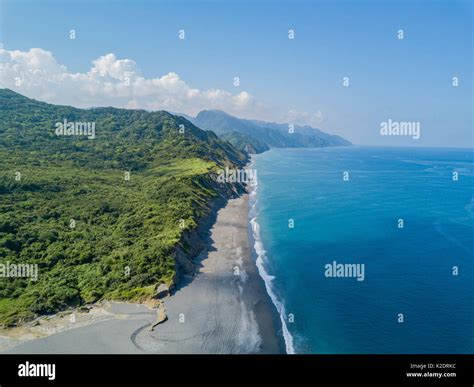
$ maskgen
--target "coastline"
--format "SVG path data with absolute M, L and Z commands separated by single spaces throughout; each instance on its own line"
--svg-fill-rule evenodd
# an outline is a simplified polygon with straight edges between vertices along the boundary
M 243 354 L 260 353 L 283 353 L 283 349 L 273 305 L 265 290 L 264 284 L 251 257 L 251 246 L 248 233 L 249 194 L 245 193 L 238 197 L 230 199 L 207 219 L 200 226 L 206 248 L 193 262 L 195 269 L 195 276 L 183 275 L 172 295 L 164 301 L 168 320 L 159 326 L 152 332 L 142 332 L 136 338 L 138 345 L 147 352 L 166 353 L 226 354 L 233 353 Z
M 228 199 L 224 206 L 213 210 L 210 218 L 200 225 L 201 232 L 207 230 L 204 240 L 206 248 L 194 261 L 195 275 L 183 275 L 172 295 L 164 300 L 167 320 L 150 331 L 150 326 L 156 319 L 156 310 L 141 304 L 110 302 L 92 306 L 88 312 L 75 311 L 76 321 L 72 324 L 66 313 L 36 320 L 34 326 L 15 328 L 16 332 L 0 332 L 0 351 L 14 353 L 208 353 L 285 353 L 279 316 L 266 290 L 265 284 L 252 257 L 253 246 L 250 239 L 249 216 L 249 194 L 245 193 L 236 198 Z
M 280 329 L 282 340 L 283 352 L 287 354 L 295 354 L 294 341 L 292 336 L 287 326 L 286 319 L 287 315 L 284 304 L 279 298 L 274 290 L 273 281 L 274 277 L 267 272 L 266 264 L 268 259 L 260 234 L 260 226 L 258 222 L 257 194 L 258 186 L 258 180 L 254 180 L 253 184 L 249 184 L 249 239 L 253 247 L 252 249 L 253 259 L 261 280 L 265 287 L 265 291 L 269 299 L 273 306 L 273 310 L 276 315 Z M 248 166 L 253 168 L 255 162 L 252 158 Z

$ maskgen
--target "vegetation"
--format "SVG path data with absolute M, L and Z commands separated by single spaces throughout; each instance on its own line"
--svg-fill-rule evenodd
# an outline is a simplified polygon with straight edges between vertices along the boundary
M 260 153 L 272 148 L 316 147 L 345 146 L 352 145 L 349 141 L 337 135 L 331 135 L 320 130 L 309 126 L 302 126 L 293 124 L 268 122 L 262 121 L 242 119 L 232 116 L 222 111 L 216 110 L 203 110 L 194 118 L 190 118 L 194 124 L 201 128 L 213 131 L 224 139 L 251 153 Z
M 228 142 L 237 149 L 241 151 L 245 152 L 249 154 L 254 154 L 263 153 L 271 148 L 265 143 L 247 134 L 242 133 L 238 132 L 229 132 L 231 133 L 226 133 L 220 136 L 220 138 Z
M 37 264 L 39 269 L 38 281 L 27 278 L 0 278 L 0 324 L 13 325 L 36 316 L 103 299 L 143 299 L 153 296 L 156 284 L 171 283 L 176 275 L 175 250 L 184 232 L 196 227 L 198 219 L 209 212 L 209 201 L 220 193 L 210 177 L 211 172 L 226 166 L 241 166 L 246 161 L 244 154 L 234 149 L 229 143 L 219 140 L 214 133 L 201 130 L 183 118 L 164 112 L 151 112 L 110 108 L 84 109 L 52 105 L 29 99 L 9 90 L 0 90 L 0 262 Z M 56 136 L 55 123 L 65 119 L 70 122 L 95 122 L 95 140 L 84 136 Z

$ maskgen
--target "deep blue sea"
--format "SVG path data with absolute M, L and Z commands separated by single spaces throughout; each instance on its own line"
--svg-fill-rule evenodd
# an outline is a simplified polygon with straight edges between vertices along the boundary
M 253 167 L 257 170 L 258 184 L 251 200 L 253 206 L 250 211 L 261 273 L 278 308 L 284 316 L 284 330 L 288 352 L 334 354 L 393 353 L 474 353 L 474 150 L 421 148 L 340 147 L 312 149 L 277 149 L 255 156 Z M 364 264 L 364 281 L 349 277 L 329 277 L 325 275 L 325 265 L 334 261 L 339 264 Z M 458 181 L 453 180 L 453 172 L 458 172 Z M 289 219 L 294 220 L 294 228 L 289 227 Z M 348 181 L 343 180 L 344 172 L 348 172 Z M 399 219 L 403 219 L 403 228 L 399 228 Z

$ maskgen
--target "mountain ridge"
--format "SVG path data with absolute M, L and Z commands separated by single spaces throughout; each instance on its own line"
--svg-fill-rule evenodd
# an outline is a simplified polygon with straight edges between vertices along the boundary
M 349 146 L 353 144 L 340 136 L 326 133 L 319 129 L 306 125 L 292 125 L 292 132 L 290 132 L 290 124 L 284 123 L 269 122 L 257 120 L 242 119 L 231 115 L 220 110 L 203 110 L 194 117 L 184 115 L 189 120 L 202 129 L 214 131 L 220 138 L 229 139 L 233 146 L 241 150 L 246 148 L 259 149 L 261 150 L 254 153 L 260 153 L 270 148 L 301 147 L 318 147 L 341 146 Z M 230 136 L 229 133 L 239 133 L 245 135 L 245 139 L 235 136 Z M 262 148 L 262 144 L 267 145 Z

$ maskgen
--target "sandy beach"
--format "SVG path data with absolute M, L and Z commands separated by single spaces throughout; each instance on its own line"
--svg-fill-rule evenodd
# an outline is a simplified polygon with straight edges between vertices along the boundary
M 70 315 L 55 316 L 38 322 L 33 326 L 0 332 L 0 351 L 10 353 L 153 353 L 172 354 L 190 353 L 194 354 L 259 353 L 284 353 L 283 339 L 280 334 L 279 318 L 251 257 L 251 247 L 249 241 L 248 208 L 248 193 L 238 198 L 230 199 L 224 207 L 217 211 L 215 218 L 208 220 L 212 225 L 204 237 L 207 241 L 207 249 L 193 260 L 196 268 L 195 274 L 181 278 L 173 295 L 163 300 L 167 320 L 150 330 L 151 324 L 156 320 L 157 310 L 145 305 L 107 302 L 94 306 L 88 311 L 77 311 L 72 322 Z

